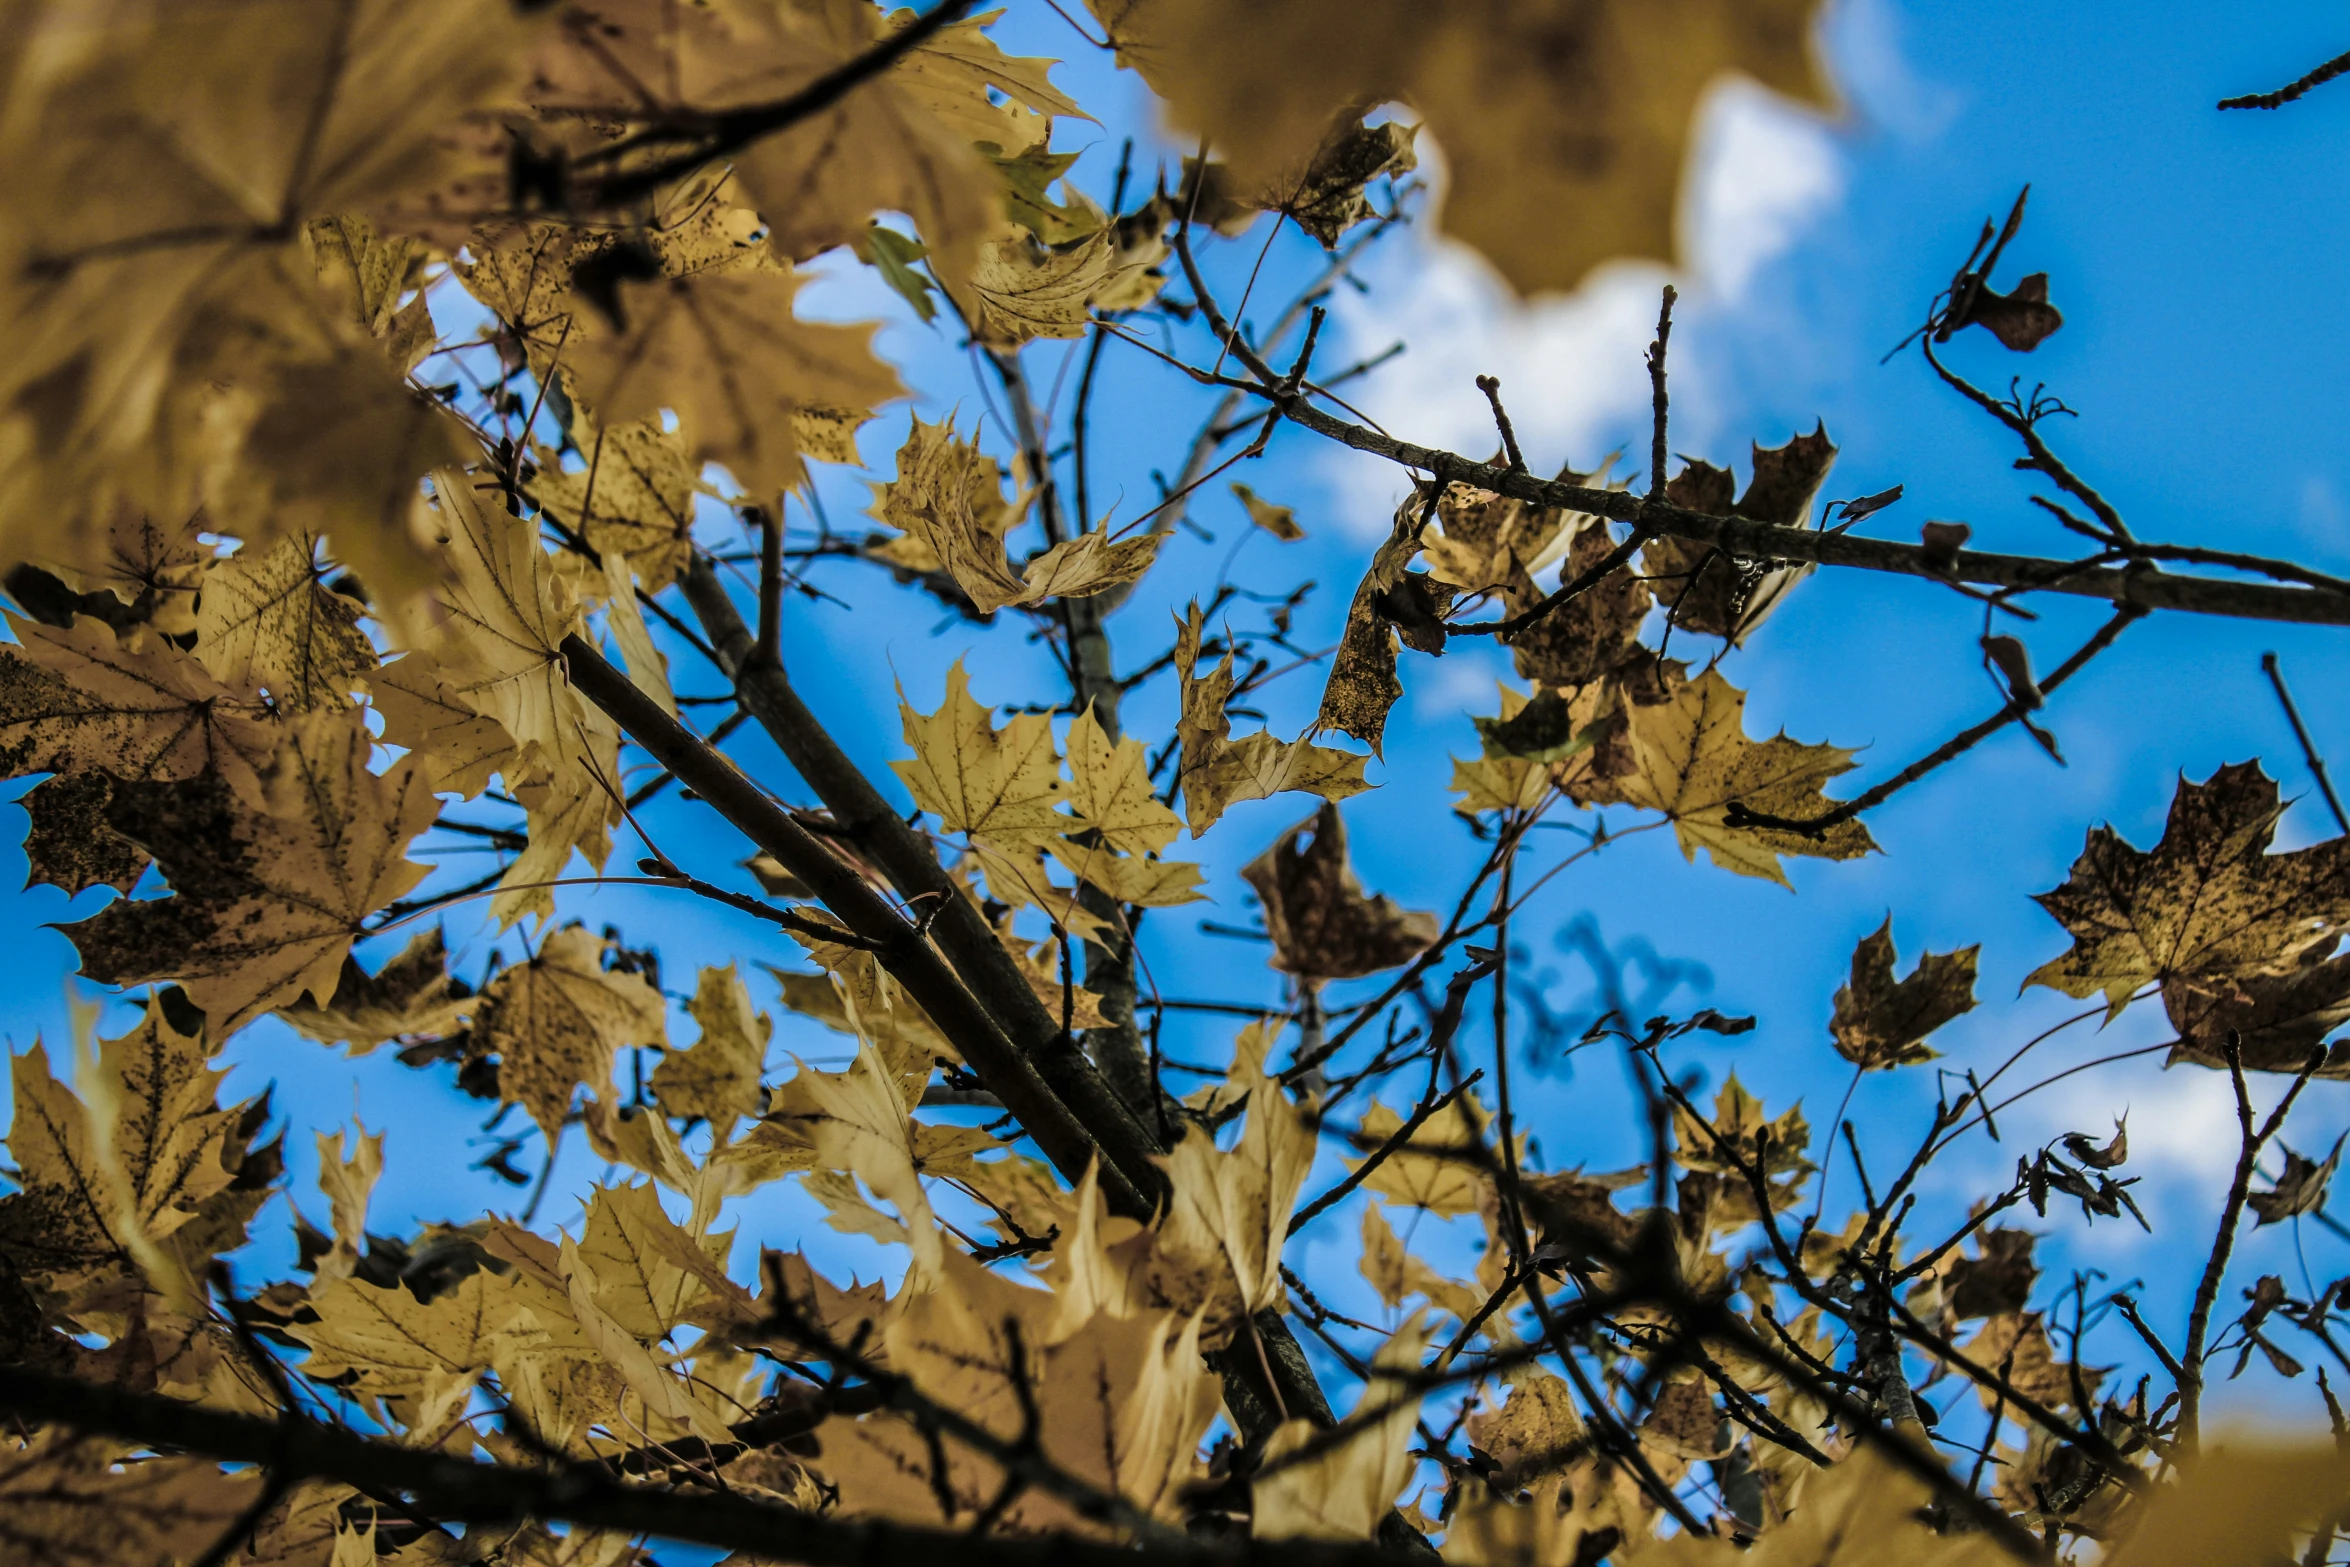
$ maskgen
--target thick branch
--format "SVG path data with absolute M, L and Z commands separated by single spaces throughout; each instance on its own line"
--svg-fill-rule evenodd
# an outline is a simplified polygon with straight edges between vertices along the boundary
M 663 710 L 581 638 L 573 635 L 563 646 L 573 684 L 617 723 L 632 739 L 814 891 L 818 899 L 857 936 L 955 1045 L 990 1090 L 1014 1113 L 1063 1175 L 1075 1182 L 1083 1177 L 1099 1151 L 1094 1139 L 919 933 L 856 873 L 735 767 Z M 1112 1205 L 1133 1214 L 1148 1204 L 1114 1168 L 1101 1171 L 1105 1195 L 1117 1188 Z
M 327 1425 L 301 1420 L 293 1440 L 282 1423 L 12 1367 L 0 1367 L 0 1409 L 13 1417 L 228 1461 L 263 1465 L 280 1481 L 322 1480 L 405 1497 L 416 1513 L 443 1522 L 499 1522 L 527 1518 L 671 1539 L 817 1567 L 877 1567 L 948 1559 L 966 1567 L 1391 1567 L 1405 1559 L 1368 1546 L 1302 1540 L 1238 1541 L 1222 1547 L 1170 1543 L 1138 1546 L 1066 1535 L 1010 1536 L 914 1527 L 873 1520 L 846 1521 L 704 1489 L 678 1492 L 621 1484 L 599 1467 L 529 1468 L 483 1463 L 382 1443 Z
M 946 874 L 928 840 L 908 825 L 817 721 L 779 665 L 749 667 L 755 641 L 707 558 L 696 557 L 685 580 L 685 592 L 745 703 L 795 769 L 831 811 L 844 837 L 872 859 L 905 899 L 934 908 L 931 936 L 962 980 L 1060 1098 L 1094 1134 L 1105 1156 L 1146 1199 L 1164 1190 L 1164 1176 L 1151 1161 L 1159 1143 L 1062 1031 L 979 913 Z

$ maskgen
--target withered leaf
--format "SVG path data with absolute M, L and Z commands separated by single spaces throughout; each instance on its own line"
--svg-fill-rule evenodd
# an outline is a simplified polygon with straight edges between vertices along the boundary
M 2239 1064 L 2247 1070 L 2298 1072 L 2305 1064 L 2313 1048 L 2350 1018 L 2350 955 L 2334 955 L 2340 939 L 2330 935 L 2304 951 L 2295 967 L 2281 975 L 2252 974 L 2230 982 L 2201 983 L 2183 978 L 2165 983 L 2160 995 L 2177 1036 L 2165 1064 L 2190 1063 L 2221 1070 L 2227 1069 L 2225 1046 L 2233 1032 L 2240 1048 Z M 2318 1075 L 2334 1078 L 2350 1073 L 2350 1049 L 2336 1041 Z
M 1679 628 L 1742 642 L 1814 567 L 1737 559 L 1695 540 L 1664 538 L 1647 545 L 1643 560 L 1656 594 Z M 1839 453 L 1821 425 L 1809 434 L 1797 434 L 1776 448 L 1752 447 L 1752 473 L 1745 493 L 1732 505 L 1730 472 L 1694 461 L 1668 483 L 1666 496 L 1674 504 L 1711 515 L 1730 515 L 1782 527 L 1808 526 L 1814 503 Z
M 1067 250 L 1048 249 L 1021 232 L 982 244 L 967 285 L 951 291 L 966 297 L 965 309 L 974 339 L 995 348 L 1011 349 L 1040 338 L 1082 337 L 1090 324 L 1090 297 L 1107 281 L 1113 259 L 1113 239 L 1107 232 L 1097 232 Z
M 1638 631 L 1654 600 L 1651 586 L 1626 568 L 1556 608 L 1517 634 L 1509 643 L 1518 674 L 1548 687 L 1576 689 L 1619 669 L 1639 653 Z M 1616 546 L 1606 524 L 1594 521 L 1575 532 L 1560 569 L 1562 581 L 1573 581 L 1597 566 Z M 1531 577 L 1521 571 L 1504 584 L 1504 606 L 1511 616 L 1522 614 L 1546 597 Z
M 1316 981 L 1356 978 L 1405 964 L 1437 938 L 1439 925 L 1433 913 L 1400 908 L 1387 895 L 1367 896 L 1348 858 L 1344 824 L 1335 802 L 1325 802 L 1315 814 L 1292 827 L 1241 871 L 1262 902 L 1276 969 Z
M 1266 501 L 1245 484 L 1234 482 L 1229 488 L 1241 503 L 1252 523 L 1283 542 L 1294 542 L 1305 537 L 1305 529 L 1295 521 L 1294 509 Z
M 358 624 L 365 606 L 325 586 L 326 570 L 317 562 L 314 540 L 299 534 L 250 560 L 244 552 L 212 568 L 205 580 L 198 613 L 196 656 L 215 677 L 231 688 L 264 687 L 279 706 L 299 711 L 347 702 L 354 685 L 378 663 L 372 646 Z
M 1937 329 L 1937 341 L 1946 340 L 1953 333 L 1969 325 L 1982 325 L 2010 350 L 2029 353 L 2064 324 L 2062 314 L 2048 299 L 2048 278 L 2046 273 L 2033 273 L 2022 278 L 2013 290 L 2003 295 L 1978 279 L 1959 312 L 1945 319 Z
M 2152 851 L 2135 850 L 2110 827 L 2093 828 L 2066 884 L 2035 899 L 2074 937 L 2073 949 L 2035 970 L 2026 981 L 2082 998 L 2103 993 L 2111 1014 L 2119 1014 L 2144 984 L 2182 982 L 2215 988 L 2293 972 L 2308 949 L 2350 921 L 2350 840 L 2339 839 L 2282 854 L 2266 853 L 2282 808 L 2276 785 L 2254 761 L 2223 766 L 2201 784 L 2180 780 L 2162 839 Z
M 2031 1258 L 2036 1237 L 2027 1231 L 2001 1227 L 1981 1230 L 1978 1235 L 1979 1257 L 1957 1257 L 1951 1264 L 1946 1297 L 1953 1315 L 1961 1319 L 2018 1313 L 2024 1309 L 2039 1271 Z
M 65 930 L 82 954 L 82 972 L 103 983 L 129 984 L 174 977 L 223 1033 L 303 995 L 332 996 L 342 963 L 366 916 L 410 891 L 429 869 L 404 858 L 406 845 L 430 824 L 438 806 L 417 763 L 403 760 L 378 777 L 367 770 L 371 740 L 354 711 L 320 714 L 294 727 L 263 782 L 259 809 L 214 775 L 183 782 L 123 782 L 108 809 L 109 825 L 154 855 L 175 891 L 171 898 L 118 902 Z
M 611 1063 L 619 1048 L 667 1042 L 661 1000 L 641 976 L 604 967 L 606 940 L 575 924 L 551 933 L 529 961 L 507 968 L 485 987 L 476 1026 L 481 1042 L 500 1056 L 499 1089 L 503 1098 L 521 1104 L 551 1139 L 564 1121 L 576 1089 L 584 1084 L 606 1099 L 612 1098 Z
M 145 850 L 113 830 L 106 818 L 117 781 L 104 771 L 55 775 L 33 788 L 19 802 L 27 812 L 29 828 L 24 844 L 28 867 L 27 884 L 48 883 L 72 894 L 103 884 L 128 893 L 152 860 Z
M 2345 1139 L 2339 1137 L 2324 1161 L 2313 1161 L 2281 1143 L 2285 1165 L 2267 1192 L 2250 1192 L 2245 1200 L 2258 1216 L 2260 1226 L 2322 1210 L 2339 1161 Z
M 1979 945 L 1941 954 L 1926 952 L 1908 978 L 1894 980 L 1895 954 L 1888 917 L 1882 926 L 1855 946 L 1849 982 L 1837 991 L 1830 1031 L 1840 1055 L 1864 1069 L 1888 1069 L 1932 1059 L 1936 1054 L 1923 1041 L 1939 1027 L 1973 1008 Z
M 278 747 L 280 732 L 260 704 L 218 683 L 192 658 L 172 646 L 124 644 L 105 625 L 83 618 L 67 629 L 10 618 L 19 645 L 0 648 L 0 774 L 109 772 L 128 780 L 179 780 L 211 772 L 248 787 Z
M 1315 725 L 1334 728 L 1367 742 L 1377 756 L 1388 712 L 1403 692 L 1397 672 L 1397 638 L 1419 651 L 1441 655 L 1447 635 L 1441 619 L 1454 594 L 1452 586 L 1408 569 L 1420 550 L 1413 505 L 1407 501 L 1388 540 L 1377 549 L 1350 605 L 1346 626 L 1326 683 Z
M 0 1440 L 0 1542 L 22 1567 L 123 1567 L 127 1564 L 195 1560 L 236 1526 L 260 1492 L 260 1477 L 252 1471 L 231 1475 L 209 1460 L 190 1457 L 125 1459 L 125 1446 L 59 1428 Z

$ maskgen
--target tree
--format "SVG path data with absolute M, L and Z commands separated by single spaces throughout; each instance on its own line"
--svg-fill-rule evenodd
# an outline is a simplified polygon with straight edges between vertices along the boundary
M 1524 290 L 1569 288 L 1610 256 L 1664 255 L 1697 97 L 1724 71 L 1820 99 L 1803 0 L 1455 7 L 1092 0 L 1093 22 L 1197 151 L 1121 161 L 1104 203 L 1080 188 L 1053 125 L 1085 111 L 960 0 L 887 15 L 856 0 L 655 4 L 235 0 L 91 10 L 59 0 L 8 25 L 0 519 L 14 642 L 0 651 L 0 722 L 39 880 L 124 894 L 70 929 L 86 976 L 140 1001 L 126 1033 L 12 1058 L 14 1190 L 0 1207 L 0 1539 L 35 1563 L 634 1562 L 648 1536 L 778 1560 L 1371 1561 L 1990 1560 L 2112 1548 L 2127 1560 L 2326 1561 L 2348 1488 L 2334 1452 L 2203 1450 L 2205 1387 L 2229 1353 L 2299 1375 L 2280 1324 L 2332 1354 L 2334 1285 L 2303 1300 L 2270 1275 L 2221 1312 L 2238 1230 L 2320 1211 L 2335 1167 L 2280 1142 L 2350 1008 L 2350 837 L 2271 853 L 2279 790 L 2252 761 L 2183 783 L 2152 849 L 2100 826 L 2044 906 L 2072 939 L 2031 981 L 2088 1003 L 2076 1023 L 2160 1001 L 2180 1066 L 2228 1075 L 2242 1146 L 2182 1334 L 2105 1295 L 2166 1378 L 2110 1387 L 2086 1325 L 2089 1283 L 2044 1289 L 2019 1209 L 2138 1224 L 2125 1133 L 2058 1137 L 1948 1224 L 1918 1198 L 1935 1160 L 2005 1110 L 1998 1071 L 1952 1073 L 1902 1168 L 1869 1173 L 1851 1127 L 1685 1078 L 1683 1053 L 1752 1019 L 1607 1004 L 1578 1043 L 1620 1054 L 1651 1114 L 1644 1168 L 1542 1168 L 1511 1098 L 1511 923 L 1542 880 L 1632 832 L 1664 831 L 1732 876 L 1873 853 L 1867 812 L 2010 725 L 2057 753 L 2048 701 L 2138 621 L 2194 613 L 2350 625 L 2350 583 L 2286 560 L 2144 540 L 2050 440 L 2051 396 L 1985 391 L 1963 367 L 2033 350 L 2063 323 L 2041 272 L 2006 281 L 2026 202 L 1985 230 L 1911 340 L 1927 371 L 2007 433 L 2084 554 L 1970 552 L 1964 526 L 1864 536 L 1900 491 L 1821 504 L 1836 449 L 1824 428 L 1753 448 L 1747 471 L 1671 457 L 1670 288 L 1648 354 L 1654 430 L 1640 475 L 1533 471 L 1492 379 L 1493 457 L 1422 448 L 1356 418 L 1317 359 L 1327 297 L 1367 245 L 1426 214 L 1416 138 L 1445 149 L 1444 225 Z M 244 1028 L 273 1015 L 322 1045 L 397 1052 L 513 1121 L 495 1164 L 577 1134 L 613 1169 L 570 1234 L 504 1212 L 397 1237 L 368 1228 L 383 1136 L 319 1132 L 321 1188 L 291 1276 L 255 1283 L 247 1244 L 284 1171 L 268 1101 L 221 1102 Z M 1979 602 L 1996 710 L 1911 764 L 1839 797 L 1853 752 L 1746 729 L 1735 652 L 1820 567 L 1907 574 Z M 1410 476 L 1326 652 L 1290 640 L 1304 597 L 1185 582 L 1172 630 L 1123 616 L 1197 496 L 1219 482 L 1276 538 L 1298 519 L 1227 474 L 1277 439 L 1337 441 Z M 1363 889 L 1345 826 L 1415 657 L 1489 636 L 1521 675 L 1454 767 L 1458 898 L 1441 918 Z M 990 650 L 903 718 L 887 774 L 850 756 L 783 658 L 784 612 L 819 563 L 885 574 Z M 1238 803 L 1293 794 L 1302 818 L 1245 869 L 1286 994 L 1178 1097 L 1158 1029 L 1189 987 L 1150 969 L 1149 920 L 1204 893 L 1177 851 Z M 861 533 L 829 524 L 813 479 L 902 388 L 862 327 L 797 314 L 806 262 L 842 250 L 972 346 L 1001 430 L 913 418 Z M 781 1004 L 855 1055 L 785 1073 L 740 964 L 701 970 L 675 1042 L 656 951 L 566 917 L 579 888 L 623 882 L 720 904 L 796 945 Z M 1114 526 L 1092 475 L 1097 375 L 1106 353 L 1154 355 L 1219 399 L 1154 508 Z M 1855 1075 L 1921 1069 L 1937 1030 L 1976 1005 L 1973 948 L 1900 960 L 1889 923 L 1856 948 L 1831 1031 Z M 724 1224 L 731 1200 L 783 1180 L 910 1260 L 891 1285 L 850 1285 Z M 1241 234 L 1292 224 L 1328 249 L 1327 272 L 1258 333 L 1214 276 L 1248 276 Z M 1393 1332 L 1349 1320 L 1283 1258 L 1288 1239 L 1336 1209 Z M 2111 619 L 2042 675 L 2019 633 L 2037 596 L 2104 600 Z M 466 983 L 436 920 L 480 900 L 525 956 Z M 665 852 L 639 813 L 685 791 L 754 855 Z M 1308 729 L 1253 728 L 1252 695 L 1322 673 Z M 1450 1269 L 1394 1212 L 1480 1227 L 1474 1266 Z M 1819 1178 L 1845 1136 L 1863 1205 L 1831 1227 Z M 1172 726 L 1130 734 L 1124 698 L 1154 676 L 1176 688 Z M 1066 419 L 1023 348 L 1081 344 Z M 1046 645 L 1059 675 L 1003 711 L 1019 641 Z M 1989 1432 L 1940 1427 L 1925 1382 L 1978 1394 Z M 673 659 L 724 677 L 714 701 L 671 688 Z M 465 840 L 502 863 L 466 884 Z

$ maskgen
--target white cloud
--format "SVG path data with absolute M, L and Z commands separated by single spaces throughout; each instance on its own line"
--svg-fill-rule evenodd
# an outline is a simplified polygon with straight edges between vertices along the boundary
M 1572 295 L 1522 303 L 1475 252 L 1436 236 L 1413 233 L 1372 269 L 1370 295 L 1338 295 L 1335 312 L 1347 357 L 1369 356 L 1402 339 L 1408 352 L 1375 375 L 1352 399 L 1389 429 L 1419 443 L 1482 454 L 1498 445 L 1489 410 L 1474 383 L 1479 374 L 1497 375 L 1521 442 L 1536 465 L 1593 464 L 1650 397 L 1643 355 L 1653 335 L 1660 287 L 1674 274 L 1654 264 L 1611 263 Z M 1683 225 L 1690 257 L 1677 321 L 1686 329 L 1676 336 L 1677 408 L 1697 430 L 1706 425 L 1702 364 L 1703 326 L 1745 305 L 1759 270 L 1792 247 L 1844 191 L 1843 163 L 1826 124 L 1749 84 L 1731 82 L 1712 93 L 1702 112 Z M 1381 531 L 1405 485 L 1399 472 L 1341 460 L 1334 470 L 1343 514 L 1366 537 Z

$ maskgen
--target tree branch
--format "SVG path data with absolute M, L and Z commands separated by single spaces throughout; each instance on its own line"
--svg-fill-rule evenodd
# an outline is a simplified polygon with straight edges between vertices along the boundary
M 524 1467 L 485 1463 L 373 1441 L 341 1428 L 299 1420 L 295 1441 L 281 1423 L 14 1367 L 0 1367 L 0 1410 L 20 1419 L 267 1468 L 280 1479 L 332 1481 L 364 1491 L 402 1494 L 420 1515 L 455 1522 L 504 1522 L 526 1518 L 670 1539 L 819 1567 L 885 1567 L 889 1564 L 953 1561 L 965 1567 L 1392 1567 L 1407 1559 L 1369 1546 L 1307 1540 L 1237 1541 L 1222 1547 L 1174 1543 L 1133 1545 L 1069 1535 L 1009 1536 L 907 1526 L 870 1519 L 842 1520 L 705 1489 L 679 1492 L 621 1483 L 599 1466 Z

